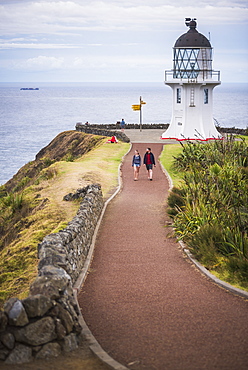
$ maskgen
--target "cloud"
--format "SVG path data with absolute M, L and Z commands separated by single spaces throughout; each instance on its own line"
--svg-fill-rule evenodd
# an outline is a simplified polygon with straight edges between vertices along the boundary
M 144 67 L 147 68 L 155 68 L 159 67 L 164 68 L 165 63 L 166 61 L 159 58 L 150 56 L 145 58 L 141 56 L 113 56 L 110 58 L 107 56 L 102 56 L 100 60 L 98 56 L 94 57 L 90 56 L 80 57 L 75 58 L 70 64 L 71 68 L 83 69 L 89 67 L 89 65 L 94 69 L 99 69 L 106 68 L 110 69 L 118 67 L 120 70 L 130 68 Z M 166 62 L 171 63 L 171 61 L 169 60 Z
M 128 1 L 125 4 L 121 1 L 88 1 L 84 3 L 75 0 L 73 1 L 36 1 L 30 2 L 24 1 L 15 3 L 5 4 L 0 7 L 2 27 L 2 34 L 9 35 L 18 33 L 27 34 L 63 34 L 78 33 L 84 30 L 93 30 L 97 31 L 151 29 L 170 28 L 171 24 L 176 24 L 187 16 L 192 16 L 197 17 L 203 14 L 202 24 L 212 21 L 222 23 L 228 20 L 230 23 L 245 22 L 248 17 L 248 10 L 241 1 L 198 1 L 197 4 L 189 5 L 189 2 L 184 0 L 178 1 L 174 4 L 170 1 L 154 1 L 151 6 L 151 1 Z
M 33 43 L 23 43 L 5 42 L 1 42 L 1 39 L 0 41 L 0 49 L 46 49 L 74 49 L 82 47 L 82 46 L 77 45 L 63 44 L 55 44 L 49 43 L 51 44 Z
M 94 70 L 98 69 L 103 69 L 107 68 L 110 70 L 116 67 L 120 69 L 135 68 L 139 67 L 152 68 L 159 66 L 163 68 L 165 61 L 155 57 L 144 58 L 141 56 L 117 56 L 109 58 L 108 56 L 102 56 L 100 60 L 98 56 L 87 55 L 82 57 L 67 58 L 65 57 L 53 57 L 42 55 L 32 58 L 16 62 L 13 62 L 12 67 L 13 69 L 18 70 L 46 71 L 51 70 L 67 70 L 65 69 L 74 70 L 81 70 L 90 68 Z
M 64 58 L 60 58 L 44 56 L 40 55 L 42 56 L 39 56 L 34 58 L 30 58 L 25 61 L 19 62 L 14 62 L 12 66 L 13 69 L 18 70 L 39 71 L 46 71 L 57 70 L 63 68 L 64 64 Z
M 39 0 L 0 0 L 1 30 L 0 48 L 1 64 L 3 79 L 25 78 L 25 72 L 33 71 L 40 78 L 51 80 L 51 75 L 48 71 L 55 71 L 54 76 L 58 72 L 58 78 L 64 78 L 64 70 L 68 76 L 75 71 L 75 77 L 83 80 L 92 76 L 96 79 L 112 80 L 114 70 L 123 80 L 127 74 L 129 80 L 136 80 L 141 70 L 147 72 L 138 78 L 151 79 L 152 73 L 172 67 L 172 48 L 175 41 L 180 35 L 188 30 L 184 24 L 184 17 L 197 17 L 199 31 L 207 36 L 211 30 L 211 42 L 215 50 L 216 68 L 221 69 L 223 64 L 223 60 L 228 59 L 237 61 L 236 68 L 243 67 L 248 60 L 245 55 L 248 13 L 248 7 L 247 2 L 240 0 L 198 0 L 196 4 L 185 0 L 178 0 L 174 3 L 170 0 L 120 0 Z M 230 70 L 229 77 L 233 72 L 231 67 L 227 66 Z

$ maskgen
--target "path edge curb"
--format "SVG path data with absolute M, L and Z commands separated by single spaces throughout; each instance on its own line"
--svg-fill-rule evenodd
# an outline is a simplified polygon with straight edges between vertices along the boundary
M 86 323 L 81 312 L 77 297 L 80 290 L 85 281 L 92 261 L 95 245 L 97 234 L 107 207 L 108 205 L 113 199 L 121 190 L 123 185 L 121 168 L 125 157 L 131 151 L 132 147 L 132 143 L 130 143 L 129 149 L 124 155 L 118 167 L 118 185 L 116 190 L 105 202 L 100 216 L 95 229 L 92 239 L 91 245 L 81 273 L 80 274 L 73 287 L 73 293 L 78 307 L 79 313 L 79 321 L 82 327 L 81 333 L 83 337 L 88 343 L 90 349 L 94 355 L 111 369 L 116 370 L 129 370 L 129 369 L 115 360 L 105 352 L 96 339 L 93 335 Z
M 232 293 L 240 296 L 244 298 L 248 299 L 248 292 L 241 289 L 237 288 L 226 282 L 219 279 L 214 275 L 210 273 L 207 269 L 196 260 L 182 240 L 177 240 L 180 245 L 183 251 L 191 262 L 206 276 L 210 279 L 216 284 Z M 160 162 L 162 169 L 166 176 L 169 183 L 169 192 L 173 187 L 173 181 L 170 176 L 166 169 L 165 169 L 160 160 Z
M 187 256 L 194 265 L 206 276 L 211 279 L 214 283 L 227 290 L 236 295 L 238 295 L 244 298 L 248 299 L 248 292 L 245 291 L 235 287 L 228 283 L 218 278 L 214 275 L 210 273 L 208 269 L 207 269 L 196 260 L 191 253 L 185 244 L 180 240 L 179 243 L 182 248 L 182 249 Z

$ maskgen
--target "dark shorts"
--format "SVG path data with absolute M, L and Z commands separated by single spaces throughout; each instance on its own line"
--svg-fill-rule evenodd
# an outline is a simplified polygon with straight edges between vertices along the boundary
M 147 170 L 151 170 L 153 167 L 153 165 L 151 164 L 147 164 L 146 167 Z

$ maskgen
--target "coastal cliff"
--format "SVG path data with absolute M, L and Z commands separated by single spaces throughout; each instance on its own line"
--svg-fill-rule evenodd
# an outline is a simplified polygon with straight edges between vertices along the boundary
M 4 190 L 8 192 L 17 188 L 22 189 L 35 182 L 43 169 L 48 168 L 52 164 L 59 161 L 73 161 L 88 152 L 97 145 L 98 142 L 102 140 L 102 137 L 94 135 L 88 135 L 82 132 L 72 130 L 70 131 L 66 131 L 59 134 L 45 147 L 40 150 L 37 154 L 34 161 L 32 161 L 23 166 L 3 187 Z M 23 180 L 25 178 L 25 184 L 23 187 Z

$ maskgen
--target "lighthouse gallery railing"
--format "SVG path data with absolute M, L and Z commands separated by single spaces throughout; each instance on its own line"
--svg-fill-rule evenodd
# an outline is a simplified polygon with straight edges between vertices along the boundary
M 211 81 L 220 81 L 220 71 L 216 71 L 212 70 L 211 71 L 207 70 L 199 70 L 201 69 L 191 71 L 187 69 L 183 70 L 180 69 L 180 71 L 176 70 L 166 70 L 165 73 L 165 81 L 176 80 L 189 80 L 189 82 L 195 82 L 204 80 Z

